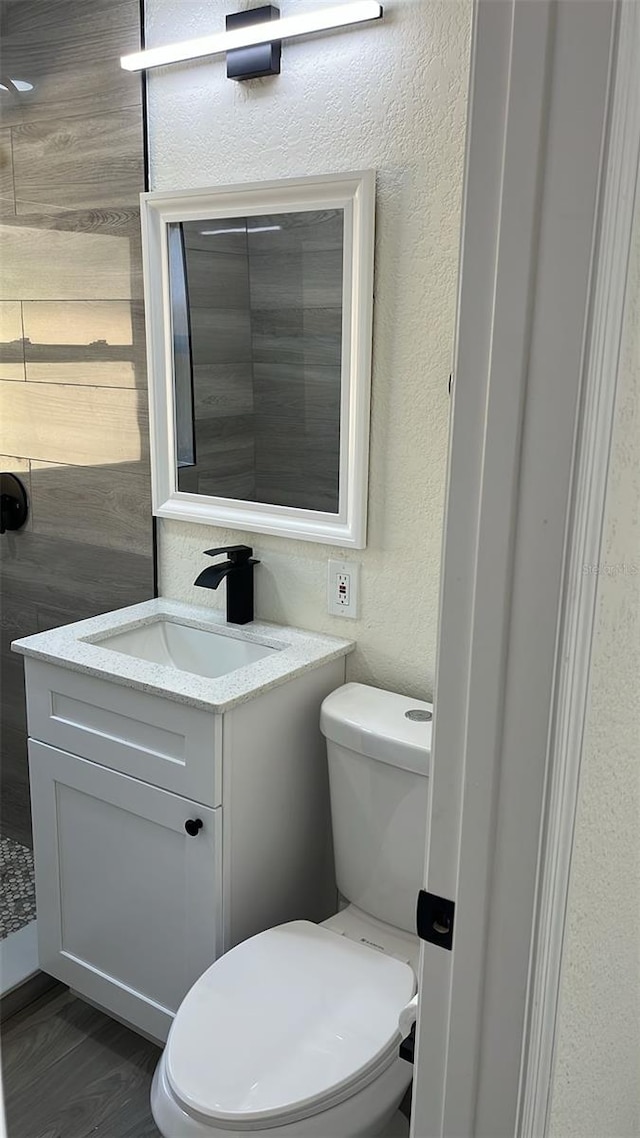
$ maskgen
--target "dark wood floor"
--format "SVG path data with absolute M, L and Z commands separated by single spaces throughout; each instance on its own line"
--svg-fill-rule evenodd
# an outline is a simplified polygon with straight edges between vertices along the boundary
M 160 1138 L 149 1109 L 149 1094 L 153 1072 L 160 1054 L 159 1048 L 64 990 L 58 988 L 2 1024 L 2 1066 L 8 1138 Z

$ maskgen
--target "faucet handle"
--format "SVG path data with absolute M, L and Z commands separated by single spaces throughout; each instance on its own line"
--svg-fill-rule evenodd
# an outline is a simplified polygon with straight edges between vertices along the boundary
M 252 547 L 245 545 L 235 545 L 228 547 L 223 547 L 204 551 L 204 555 L 213 556 L 226 554 L 233 565 L 242 565 L 248 563 L 252 557 L 253 551 Z

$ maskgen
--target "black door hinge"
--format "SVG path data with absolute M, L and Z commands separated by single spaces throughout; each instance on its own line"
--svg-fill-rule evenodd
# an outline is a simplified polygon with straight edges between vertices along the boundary
M 454 925 L 455 902 L 420 889 L 417 905 L 417 932 L 419 937 L 428 942 L 448 950 L 452 949 Z

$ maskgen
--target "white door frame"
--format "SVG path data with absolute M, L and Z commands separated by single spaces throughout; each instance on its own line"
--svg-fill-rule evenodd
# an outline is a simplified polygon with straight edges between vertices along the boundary
M 548 1111 L 558 984 L 595 598 L 595 576 L 582 573 L 583 564 L 598 561 L 640 137 L 640 20 L 633 0 L 476 0 L 454 391 L 443 562 L 426 889 L 456 902 L 453 951 L 425 942 L 422 950 L 412 1133 L 417 1138 L 544 1136 Z
M 563 612 L 554 697 L 554 717 L 549 750 L 548 779 L 538 893 L 538 914 L 532 946 L 532 970 L 517 1133 L 525 1138 L 537 1138 L 547 1133 L 550 1116 L 560 978 L 584 731 L 587 716 L 591 660 L 599 576 L 591 570 L 600 563 L 609 464 L 624 325 L 634 211 L 639 203 L 640 125 L 640 4 L 627 0 L 621 7 L 610 122 L 585 373 L 565 577 Z

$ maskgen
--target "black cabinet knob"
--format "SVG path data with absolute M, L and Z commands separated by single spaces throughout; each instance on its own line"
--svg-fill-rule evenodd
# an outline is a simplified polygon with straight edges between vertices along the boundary
M 197 836 L 198 832 L 203 828 L 203 823 L 201 819 L 188 819 L 185 823 L 185 830 L 189 836 Z

